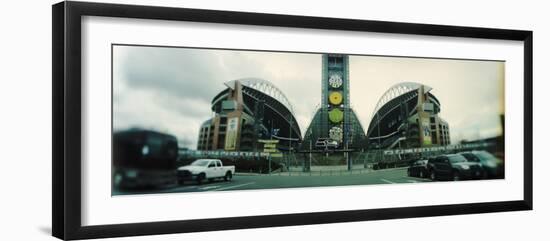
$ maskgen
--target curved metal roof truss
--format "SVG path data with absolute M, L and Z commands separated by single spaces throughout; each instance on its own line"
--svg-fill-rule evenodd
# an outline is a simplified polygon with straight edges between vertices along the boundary
M 263 93 L 272 97 L 282 103 L 286 108 L 290 110 L 291 113 L 295 113 L 291 104 L 291 103 L 281 90 L 279 89 L 270 82 L 262 79 L 256 78 L 244 78 L 242 79 L 238 79 L 230 81 L 225 83 L 227 87 L 233 88 L 235 82 L 238 81 L 243 85 L 257 90 Z
M 392 86 L 385 92 L 384 93 L 377 103 L 372 115 L 372 116 L 376 115 L 374 114 L 387 103 L 395 98 L 400 96 L 405 93 L 409 92 L 413 90 L 416 90 L 422 86 L 422 84 L 414 82 L 403 82 Z M 425 87 L 424 91 L 425 93 L 429 92 L 432 88 L 428 86 L 424 85 Z

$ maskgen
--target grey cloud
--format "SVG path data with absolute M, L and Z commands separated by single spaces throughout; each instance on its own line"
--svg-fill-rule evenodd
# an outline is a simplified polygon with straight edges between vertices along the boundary
M 170 48 L 136 47 L 140 49 L 129 51 L 122 65 L 125 79 L 128 87 L 158 90 L 164 94 L 168 94 L 183 98 L 191 98 L 209 101 L 219 90 L 223 89 L 223 73 L 217 70 L 221 68 L 215 55 L 211 54 L 205 54 L 192 49 Z
M 210 101 L 204 101 L 203 99 L 181 98 L 176 97 L 168 95 L 157 94 L 154 101 L 160 106 L 176 113 L 192 118 L 196 118 L 202 120 L 209 117 L 212 112 L 211 107 Z

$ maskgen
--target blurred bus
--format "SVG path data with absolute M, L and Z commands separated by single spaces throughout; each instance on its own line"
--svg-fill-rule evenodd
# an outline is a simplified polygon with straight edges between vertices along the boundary
M 114 132 L 113 137 L 112 183 L 114 188 L 124 189 L 125 188 L 155 188 L 177 183 L 176 170 L 176 161 L 178 157 L 178 146 L 176 137 L 158 132 L 147 130 L 141 130 L 131 129 L 126 131 Z

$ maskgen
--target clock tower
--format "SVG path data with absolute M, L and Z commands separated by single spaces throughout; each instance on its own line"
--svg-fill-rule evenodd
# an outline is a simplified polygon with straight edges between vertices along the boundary
M 325 149 L 329 146 L 323 148 L 321 140 L 330 140 L 332 145 L 328 148 L 345 149 L 354 149 L 363 148 L 365 137 L 364 131 L 354 111 L 350 105 L 349 55 L 339 54 L 322 54 L 321 69 L 321 103 L 314 116 L 305 134 L 301 149 L 305 150 L 318 149 Z M 337 147 L 333 146 L 336 141 Z
M 349 57 L 346 55 L 332 54 L 324 54 L 322 57 L 322 101 L 321 112 L 323 116 L 321 118 L 325 119 L 322 132 L 324 137 L 326 137 L 337 142 L 340 148 L 343 148 L 350 136 L 350 118 L 349 75 Z

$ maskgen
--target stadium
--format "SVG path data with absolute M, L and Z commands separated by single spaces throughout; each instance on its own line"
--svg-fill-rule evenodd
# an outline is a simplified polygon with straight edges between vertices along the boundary
M 422 84 L 411 82 L 403 82 L 390 87 L 382 96 L 377 103 L 372 116 L 366 135 L 369 149 L 386 149 L 409 148 L 437 146 L 450 145 L 449 127 L 446 121 L 438 115 L 441 109 L 441 105 L 438 99 L 431 92 L 432 88 Z
M 197 150 L 253 151 L 263 151 L 263 145 L 257 141 L 263 139 L 278 140 L 277 148 L 281 151 L 288 151 L 291 147 L 296 148 L 302 140 L 301 132 L 294 115 L 292 106 L 286 96 L 275 86 L 266 80 L 255 78 L 246 78 L 234 80 L 224 83 L 227 88 L 222 91 L 214 97 L 211 103 L 211 109 L 215 113 L 214 117 L 205 121 L 200 127 Z

